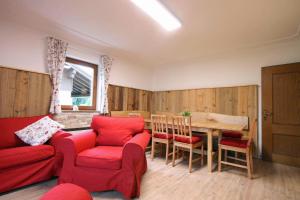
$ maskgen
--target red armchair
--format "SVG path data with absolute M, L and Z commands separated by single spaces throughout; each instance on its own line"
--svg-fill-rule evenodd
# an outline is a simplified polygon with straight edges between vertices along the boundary
M 73 183 L 82 187 L 91 192 L 96 191 L 116 190 L 120 192 L 127 198 L 137 197 L 140 193 L 140 185 L 141 179 L 147 168 L 147 163 L 145 155 L 145 149 L 150 139 L 150 133 L 144 130 L 144 122 L 143 118 L 137 117 L 131 117 L 133 118 L 95 116 L 91 123 L 92 130 L 83 132 L 63 139 L 61 145 L 64 156 L 64 161 L 62 171 L 59 179 L 59 183 Z
M 59 175 L 62 166 L 63 154 L 59 151 L 57 147 L 59 140 L 72 134 L 61 131 L 57 132 L 46 144 L 37 146 L 30 146 L 22 142 L 14 133 L 15 131 L 19 130 L 40 119 L 45 116 L 34 116 L 36 117 L 14 118 L 0 118 L 0 193 L 4 192 L 24 186 L 49 179 L 53 176 Z

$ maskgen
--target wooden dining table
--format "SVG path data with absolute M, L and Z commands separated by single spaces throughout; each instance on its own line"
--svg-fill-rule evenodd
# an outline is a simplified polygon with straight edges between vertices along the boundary
M 237 124 L 232 124 L 224 123 L 213 120 L 201 120 L 197 121 L 193 121 L 191 124 L 193 133 L 194 132 L 198 132 L 205 133 L 207 136 L 207 167 L 209 172 L 213 172 L 213 154 L 214 156 L 213 147 L 213 134 L 215 134 L 220 138 L 222 129 L 223 130 L 240 131 L 242 131 L 245 127 L 245 125 Z M 150 127 L 151 123 L 151 119 L 147 119 L 143 120 L 145 121 L 147 127 Z M 172 125 L 172 123 L 170 120 L 168 123 L 171 129 Z

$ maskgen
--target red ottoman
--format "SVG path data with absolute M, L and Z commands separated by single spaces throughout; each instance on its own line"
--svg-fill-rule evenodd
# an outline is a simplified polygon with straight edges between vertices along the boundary
M 93 199 L 89 193 L 84 189 L 76 185 L 68 183 L 64 183 L 66 184 L 61 184 L 56 186 L 46 193 L 40 200 L 91 200 Z

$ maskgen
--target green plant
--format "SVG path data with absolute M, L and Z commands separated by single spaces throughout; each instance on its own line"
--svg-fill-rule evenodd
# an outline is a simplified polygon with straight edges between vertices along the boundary
M 191 112 L 189 111 L 183 111 L 182 114 L 182 116 L 187 117 L 191 116 Z

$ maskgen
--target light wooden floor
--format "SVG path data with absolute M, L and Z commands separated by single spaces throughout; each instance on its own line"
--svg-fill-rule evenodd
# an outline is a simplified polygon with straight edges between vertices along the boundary
M 173 168 L 170 164 L 166 166 L 163 158 L 155 158 L 153 162 L 149 158 L 148 154 L 148 170 L 143 179 L 142 184 L 142 189 L 140 199 L 150 200 L 157 199 L 203 199 L 207 200 L 212 199 L 223 199 L 238 200 L 243 199 L 258 200 L 262 199 L 266 200 L 289 199 L 300 199 L 300 168 L 291 167 L 283 165 L 265 162 L 259 160 L 255 160 L 255 174 L 253 180 L 249 180 L 246 176 L 245 171 L 232 168 L 227 168 L 222 173 L 215 172 L 208 174 L 206 167 L 195 166 L 195 171 L 189 175 L 187 163 L 180 163 Z M 0 200 L 33 200 L 37 199 L 55 185 L 56 179 L 17 190 L 4 195 L 0 196 Z M 108 192 L 99 192 L 93 193 L 94 199 L 122 199 L 121 193 L 110 191 Z

